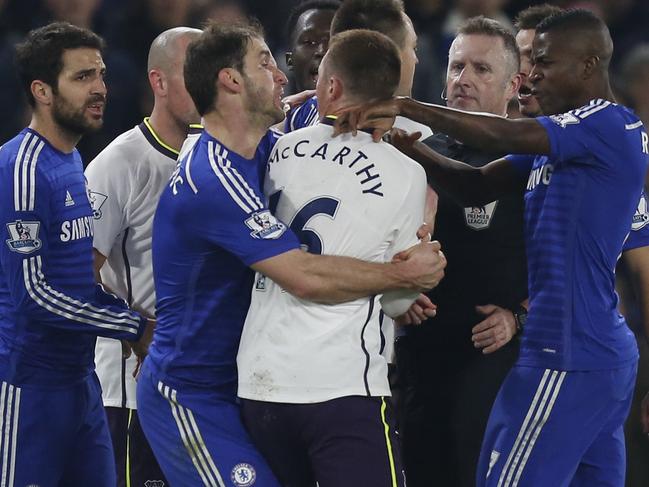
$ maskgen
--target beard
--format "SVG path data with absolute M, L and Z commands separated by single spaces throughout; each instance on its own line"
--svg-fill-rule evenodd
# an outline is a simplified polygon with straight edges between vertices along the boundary
M 270 95 L 266 93 L 261 89 L 255 86 L 248 76 L 244 74 L 244 84 L 247 94 L 245 105 L 246 110 L 253 120 L 268 128 L 277 123 L 281 122 L 285 117 L 283 110 L 275 105 L 274 100 L 274 92 Z
M 52 115 L 54 120 L 61 128 L 70 133 L 80 136 L 89 133 L 98 131 L 103 126 L 103 118 L 96 120 L 89 119 L 86 115 L 85 111 L 88 106 L 99 101 L 105 102 L 105 97 L 98 95 L 87 100 L 80 108 L 76 108 L 63 97 L 57 93 L 54 97 L 54 101 L 52 109 Z

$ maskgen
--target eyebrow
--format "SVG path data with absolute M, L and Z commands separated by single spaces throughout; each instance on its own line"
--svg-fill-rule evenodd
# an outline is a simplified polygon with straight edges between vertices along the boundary
M 84 75 L 89 74 L 93 74 L 96 70 L 96 68 L 90 68 L 86 69 L 83 69 L 78 71 L 74 73 L 74 76 Z M 99 71 L 101 72 L 105 72 L 107 67 L 103 66 Z

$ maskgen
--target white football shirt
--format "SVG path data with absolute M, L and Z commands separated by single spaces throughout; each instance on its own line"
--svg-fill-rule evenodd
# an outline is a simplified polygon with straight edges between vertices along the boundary
M 330 120 L 326 119 L 318 125 L 295 131 L 280 138 L 270 157 L 265 189 L 275 215 L 293 229 L 310 252 L 348 256 L 375 262 L 390 261 L 394 254 L 417 243 L 416 233 L 423 220 L 426 186 L 425 173 L 420 166 L 387 143 L 374 143 L 368 133 L 346 134 L 333 138 Z M 239 397 L 272 402 L 304 403 L 319 402 L 351 395 L 390 396 L 386 358 L 381 354 L 386 345 L 381 325 L 388 320 L 381 312 L 378 297 L 365 298 L 337 305 L 323 305 L 301 300 L 284 291 L 270 279 L 257 274 L 250 308 L 245 324 L 238 356 Z
M 178 153 L 162 141 L 154 131 L 146 118 L 143 123 L 117 137 L 89 164 L 85 172 L 94 215 L 94 234 L 93 247 L 107 258 L 100 272 L 103 284 L 125 300 L 134 308 L 153 316 L 155 311 L 155 296 L 151 256 L 151 236 L 153 219 L 160 195 L 174 170 Z M 135 380 L 131 377 L 136 365 L 136 359 L 134 355 L 124 361 L 119 341 L 99 337 L 95 352 L 96 371 L 101 383 L 104 406 L 136 408 Z

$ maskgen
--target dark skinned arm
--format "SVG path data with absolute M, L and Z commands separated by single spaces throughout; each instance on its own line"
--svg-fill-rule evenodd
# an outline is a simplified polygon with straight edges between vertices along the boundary
M 441 155 L 417 140 L 418 133 L 408 135 L 400 131 L 393 131 L 391 135 L 391 141 L 394 146 L 420 164 L 425 170 L 429 183 L 434 189 L 445 192 L 462 206 L 480 206 L 496 200 L 506 194 L 521 188 L 524 181 L 509 162 L 505 159 L 499 159 L 491 162 L 483 167 L 477 168 Z
M 428 126 L 435 132 L 442 132 L 459 141 L 493 152 L 527 154 L 549 154 L 551 149 L 547 132 L 539 122 L 533 119 L 510 119 L 490 114 L 467 112 L 437 105 L 423 103 L 407 97 L 396 97 L 388 100 L 353 106 L 341 110 L 335 124 L 335 133 L 350 131 L 354 132 L 358 129 L 373 129 L 375 141 L 392 128 L 396 116 L 400 115 Z

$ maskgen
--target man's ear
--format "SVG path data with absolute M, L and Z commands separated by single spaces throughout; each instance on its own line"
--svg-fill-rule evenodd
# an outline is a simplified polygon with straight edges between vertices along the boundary
M 586 58 L 583 63 L 583 67 L 582 78 L 586 79 L 590 78 L 593 74 L 599 70 L 600 64 L 600 60 L 599 56 L 591 55 Z
M 217 78 L 217 81 L 227 90 L 234 93 L 239 93 L 243 86 L 243 78 L 240 72 L 233 68 L 224 68 L 219 71 Z
M 50 105 L 52 102 L 53 95 L 53 91 L 50 85 L 40 80 L 33 80 L 31 84 L 31 93 L 35 100 L 37 104 Z

